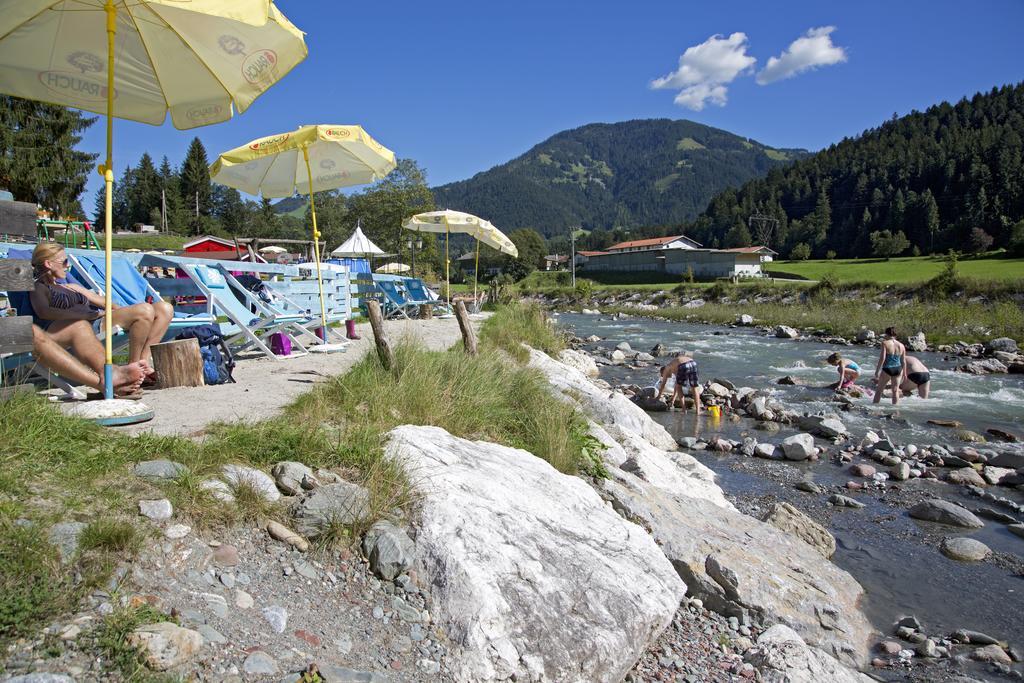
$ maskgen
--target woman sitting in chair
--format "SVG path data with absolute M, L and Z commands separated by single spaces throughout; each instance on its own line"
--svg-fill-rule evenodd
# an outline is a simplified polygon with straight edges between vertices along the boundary
M 69 266 L 64 249 L 59 244 L 44 241 L 35 247 L 32 258 L 36 286 L 31 295 L 31 302 L 37 316 L 43 321 L 51 321 L 45 328 L 48 334 L 60 343 L 63 330 L 76 320 L 91 320 L 98 335 L 101 331 L 105 298 L 77 284 L 66 282 Z M 170 304 L 161 301 L 152 303 L 139 303 L 128 306 L 112 305 L 112 323 L 126 331 L 129 337 L 129 364 L 142 360 L 152 367 L 151 345 L 162 341 L 173 316 L 173 309 Z

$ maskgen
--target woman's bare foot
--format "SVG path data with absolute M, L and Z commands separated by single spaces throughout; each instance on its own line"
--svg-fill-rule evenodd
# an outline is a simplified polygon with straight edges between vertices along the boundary
M 137 392 L 147 374 L 144 362 L 140 361 L 121 366 L 114 366 L 113 371 L 114 391 L 118 394 L 131 394 Z

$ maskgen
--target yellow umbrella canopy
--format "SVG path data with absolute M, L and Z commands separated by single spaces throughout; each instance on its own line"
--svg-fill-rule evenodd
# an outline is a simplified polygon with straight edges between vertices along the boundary
M 64 105 L 98 113 L 107 113 L 107 65 L 113 63 L 113 116 L 156 125 L 163 123 L 169 111 L 175 128 L 188 129 L 229 120 L 234 109 L 242 113 L 260 95 L 307 56 L 303 34 L 268 0 L 17 0 L 0 0 L 0 90 L 24 98 Z M 107 47 L 108 11 L 116 34 L 114 60 L 109 60 Z
M 516 246 L 505 234 L 486 220 L 468 213 L 447 209 L 439 211 L 427 212 L 412 216 L 403 223 L 404 228 L 419 232 L 449 233 L 454 232 L 472 235 L 477 241 L 476 266 L 474 273 L 474 300 L 476 295 L 479 261 L 479 245 L 483 243 L 502 253 L 515 257 L 519 255 Z M 448 246 L 446 237 L 446 294 L 450 302 L 450 277 L 448 263 Z
M 99 170 L 106 184 L 105 236 L 106 272 L 111 270 L 113 155 L 113 118 L 123 118 L 156 125 L 163 124 L 168 111 L 179 130 L 230 120 L 234 108 L 241 112 L 308 55 L 302 34 L 267 0 L 0 0 L 0 93 L 102 113 L 107 115 L 106 156 Z M 112 355 L 111 278 L 106 279 L 105 331 L 106 335 L 105 398 L 112 399 Z
M 359 125 L 307 125 L 294 131 L 260 138 L 221 154 L 210 168 L 211 180 L 254 195 L 259 194 L 269 198 L 288 197 L 297 192 L 309 195 L 312 220 L 314 252 L 321 307 L 322 333 L 326 342 L 327 321 L 323 295 L 319 248 L 320 233 L 317 227 L 313 193 L 369 183 L 383 178 L 396 167 L 395 154 L 375 140 Z

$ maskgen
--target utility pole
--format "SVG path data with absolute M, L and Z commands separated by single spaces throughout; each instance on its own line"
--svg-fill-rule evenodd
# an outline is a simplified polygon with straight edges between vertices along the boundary
M 165 233 L 169 232 L 167 221 L 166 212 L 166 202 L 165 191 L 163 188 L 161 191 L 161 224 L 160 229 L 161 233 Z
M 577 228 L 573 227 L 571 229 L 571 258 L 572 280 L 572 285 L 575 289 L 576 283 L 575 245 L 575 235 Z
M 778 219 L 761 213 L 754 213 L 748 219 L 748 224 L 752 236 L 756 244 L 760 246 L 770 247 L 770 242 L 778 224 Z
M 197 220 L 199 217 L 199 202 L 198 191 L 196 191 L 195 196 L 195 213 Z

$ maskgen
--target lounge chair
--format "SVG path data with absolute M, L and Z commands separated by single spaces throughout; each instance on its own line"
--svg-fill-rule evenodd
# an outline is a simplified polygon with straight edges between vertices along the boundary
M 379 278 L 375 277 L 374 282 L 385 297 L 386 309 L 385 313 L 387 318 L 410 318 L 410 312 L 418 311 L 420 304 L 431 304 L 433 301 L 409 298 L 399 288 L 397 280 Z
M 211 265 L 217 262 L 195 263 L 195 259 L 180 259 L 173 257 L 158 259 L 187 274 L 207 299 L 215 314 L 226 316 L 232 325 L 221 325 L 228 344 L 239 351 L 254 346 L 271 359 L 279 359 L 271 350 L 264 339 L 277 332 L 285 334 L 292 340 L 293 349 L 299 349 L 294 355 L 303 355 L 308 351 L 290 331 L 309 332 L 303 329 L 296 329 L 297 324 L 309 318 L 303 313 L 279 314 L 270 308 L 219 265 Z M 244 301 L 234 295 L 237 291 Z
M 422 279 L 416 278 L 405 278 L 405 286 L 412 299 L 430 303 L 434 309 L 443 315 L 449 315 L 453 313 L 450 305 L 439 299 L 436 295 L 432 295 Z
M 162 296 L 138 270 L 135 264 L 120 255 L 113 255 L 111 263 L 113 277 L 111 285 L 114 303 L 120 306 L 129 306 L 140 303 L 151 303 L 162 300 Z M 67 256 L 72 265 L 72 274 L 81 282 L 101 295 L 105 294 L 106 275 L 105 258 L 101 255 L 66 251 Z M 204 324 L 217 324 L 215 316 L 209 311 L 200 313 L 187 313 L 176 311 L 168 329 L 167 337 L 172 337 L 184 328 Z

